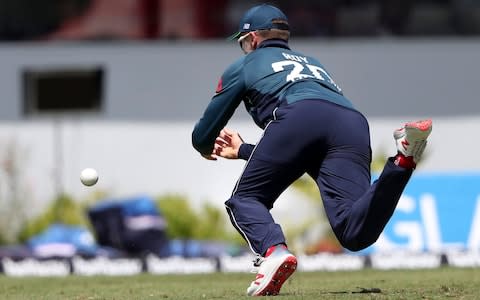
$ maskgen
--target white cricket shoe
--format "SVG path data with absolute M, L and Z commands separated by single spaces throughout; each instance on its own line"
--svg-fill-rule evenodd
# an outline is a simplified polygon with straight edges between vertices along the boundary
M 259 267 L 257 276 L 247 289 L 247 296 L 273 296 L 278 295 L 281 288 L 285 281 L 295 272 L 297 265 L 297 258 L 291 253 L 287 249 L 284 245 L 279 245 L 269 248 L 264 258 L 257 259 L 254 265 Z
M 419 121 L 406 123 L 403 127 L 394 131 L 394 135 L 398 152 L 402 154 L 406 157 L 412 157 L 415 164 L 419 161 L 423 153 L 427 143 L 427 139 L 432 130 L 432 120 L 428 119 Z

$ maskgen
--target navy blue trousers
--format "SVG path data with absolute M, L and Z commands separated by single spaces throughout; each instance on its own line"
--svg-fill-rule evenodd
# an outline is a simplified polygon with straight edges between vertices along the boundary
M 391 157 L 387 162 L 380 177 L 372 185 L 370 169 L 371 157 L 370 136 L 368 123 L 364 116 L 358 112 L 326 101 L 316 100 L 304 100 L 288 105 L 280 106 L 274 113 L 274 120 L 269 123 L 265 129 L 262 137 L 255 147 L 236 185 L 231 197 L 225 204 L 232 223 L 248 243 L 253 252 L 263 255 L 270 246 L 286 242 L 280 225 L 275 223 L 270 211 L 274 203 L 281 193 L 303 174 L 308 173 L 317 183 L 328 219 L 335 234 L 342 246 L 352 251 L 356 251 L 366 248 L 375 242 L 391 217 L 402 193 L 413 171 L 396 166 Z

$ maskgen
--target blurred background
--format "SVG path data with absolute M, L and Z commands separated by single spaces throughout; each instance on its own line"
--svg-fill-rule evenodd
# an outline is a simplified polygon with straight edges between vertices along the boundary
M 148 40 L 171 39 L 214 39 L 222 37 L 234 31 L 243 12 L 260 1 L 211 0 L 199 2 L 191 0 L 170 1 L 166 0 L 122 0 L 113 2 L 109 0 L 67 0 L 63 1 L 43 0 L 38 1 L 20 0 L 3 0 L 0 5 L 0 35 L 3 40 L 17 41 L 22 40 Z M 397 36 L 474 35 L 479 33 L 478 8 L 478 1 L 470 0 L 382 0 L 339 0 L 299 1 L 294 3 L 280 0 L 269 2 L 276 5 L 286 12 L 292 24 L 292 32 L 294 37 L 329 37 L 393 35 Z
M 218 258 L 249 256 L 249 250 L 230 224 L 223 205 L 228 198 L 243 167 L 243 161 L 205 161 L 191 147 L 191 132 L 214 92 L 223 70 L 242 54 L 237 44 L 225 39 L 235 31 L 244 12 L 260 1 L 220 0 L 197 1 L 186 0 L 0 0 L 0 259 L 0 271 L 19 270 L 14 260 L 82 257 L 135 258 L 156 257 L 213 258 L 217 262 L 207 268 L 241 270 L 250 266 L 244 258 L 240 264 Z M 268 1 L 284 10 L 289 19 L 292 32 L 291 47 L 317 57 L 331 73 L 346 95 L 370 121 L 374 159 L 372 166 L 373 177 L 377 176 L 388 156 L 396 154 L 391 132 L 405 122 L 421 118 L 434 118 L 434 128 L 425 156 L 405 192 L 392 219 L 376 244 L 359 253 L 348 253 L 338 245 L 325 218 L 318 190 L 309 178 L 303 177 L 281 196 L 272 212 L 285 231 L 291 248 L 299 255 L 317 256 L 327 254 L 347 261 L 329 259 L 308 264 L 310 268 L 336 268 L 322 264 L 338 263 L 337 267 L 400 266 L 409 260 L 394 254 L 403 253 L 422 255 L 415 263 L 421 266 L 448 264 L 480 266 L 480 258 L 472 255 L 480 250 L 480 159 L 476 150 L 480 147 L 477 134 L 480 130 L 480 105 L 478 93 L 480 62 L 480 0 L 300 0 L 296 1 Z M 240 106 L 228 126 L 238 131 L 253 144 L 262 135 Z M 80 184 L 79 174 L 86 167 L 96 168 L 101 178 L 93 188 Z M 166 262 L 149 259 L 143 262 L 163 266 Z M 74 272 L 86 265 L 75 260 Z M 360 264 L 351 262 L 351 256 L 360 259 Z M 429 261 L 424 254 L 434 255 Z

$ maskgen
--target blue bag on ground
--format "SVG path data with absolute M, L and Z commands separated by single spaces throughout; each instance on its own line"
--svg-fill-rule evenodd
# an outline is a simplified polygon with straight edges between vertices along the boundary
M 92 256 L 96 255 L 98 248 L 94 238 L 91 233 L 87 228 L 80 226 L 75 226 L 60 224 L 52 224 L 43 232 L 31 238 L 27 241 L 27 246 L 31 249 L 33 256 L 45 258 L 54 257 L 71 257 L 76 255 L 87 256 Z
M 166 221 L 156 206 L 154 201 L 149 197 L 135 197 L 135 198 L 120 200 L 105 200 L 94 206 L 88 210 L 88 215 L 96 236 L 99 245 L 112 247 L 126 252 L 132 255 L 142 255 L 150 253 L 160 256 L 169 256 L 168 238 L 166 234 Z

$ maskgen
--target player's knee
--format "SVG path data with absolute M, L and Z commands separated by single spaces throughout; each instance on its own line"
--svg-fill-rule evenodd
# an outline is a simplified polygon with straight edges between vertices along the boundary
M 341 242 L 341 245 L 346 249 L 353 252 L 356 252 L 361 250 L 365 248 L 363 247 L 361 247 L 358 243 L 349 241 L 350 242 Z
M 355 252 L 362 250 L 372 245 L 372 244 L 377 240 L 370 237 L 357 237 L 353 238 L 350 238 L 339 240 L 340 244 L 345 248 L 350 251 Z

